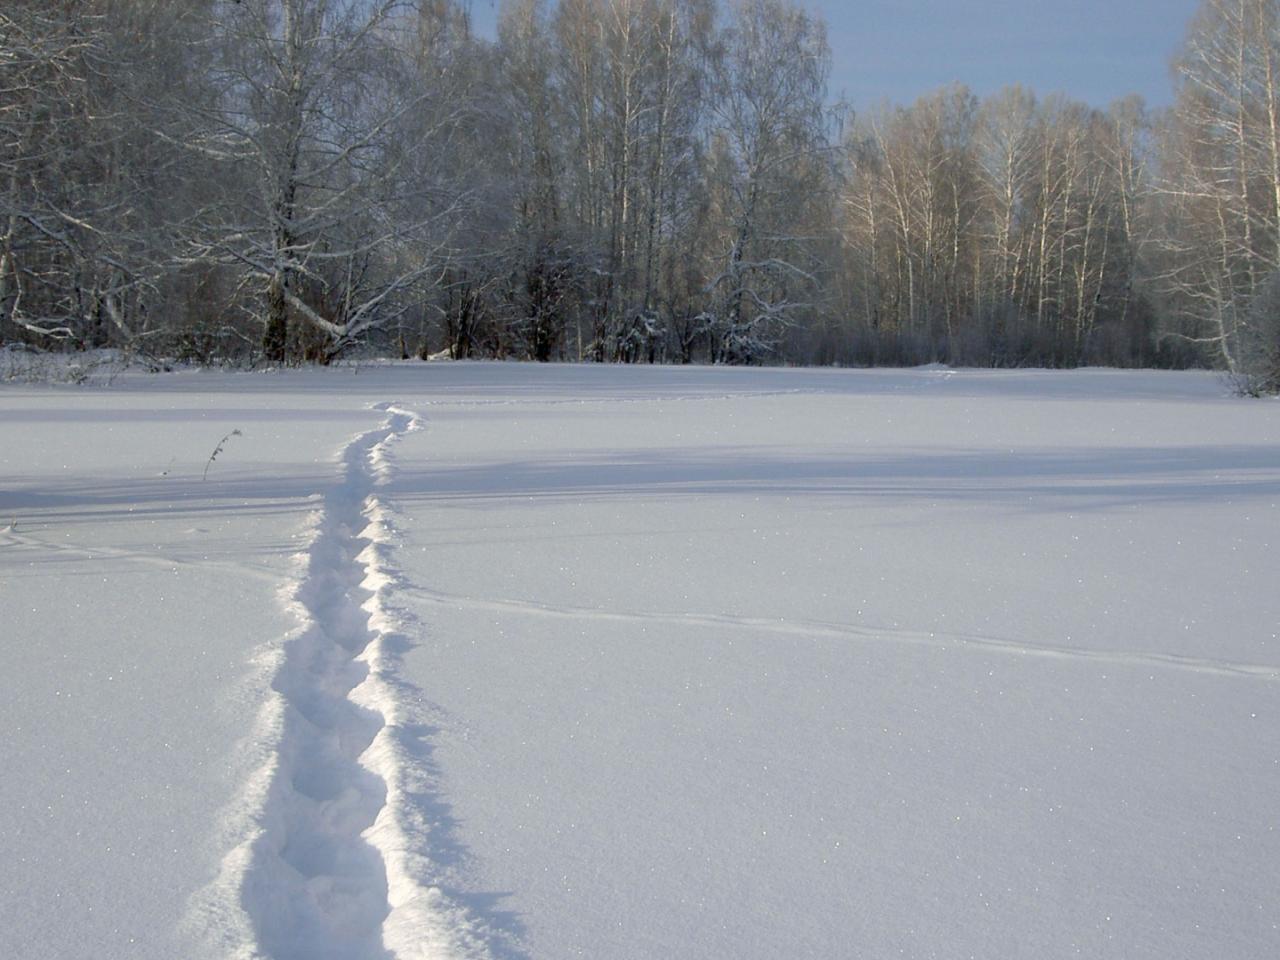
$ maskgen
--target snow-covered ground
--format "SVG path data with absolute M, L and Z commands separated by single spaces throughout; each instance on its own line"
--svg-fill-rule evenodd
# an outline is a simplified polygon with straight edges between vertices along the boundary
M 1167 373 L 729 370 L 417 364 L 277 374 L 120 375 L 108 388 L 0 387 L 0 529 L 0 704 L 0 956 L 20 958 L 515 958 L 1040 957 L 1258 958 L 1280 954 L 1280 405 L 1232 398 L 1212 375 Z

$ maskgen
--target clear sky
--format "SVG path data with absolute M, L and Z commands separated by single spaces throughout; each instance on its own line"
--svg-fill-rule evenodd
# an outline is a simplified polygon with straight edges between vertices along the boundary
M 1018 81 L 1041 95 L 1059 91 L 1099 107 L 1130 93 L 1139 93 L 1153 106 L 1166 106 L 1173 96 L 1169 63 L 1200 0 L 804 0 L 805 5 L 826 19 L 833 56 L 832 96 L 844 93 L 856 108 L 867 108 L 885 99 L 904 104 L 945 84 L 960 80 L 981 96 Z M 497 0 L 471 0 L 476 26 L 482 33 L 492 36 Z

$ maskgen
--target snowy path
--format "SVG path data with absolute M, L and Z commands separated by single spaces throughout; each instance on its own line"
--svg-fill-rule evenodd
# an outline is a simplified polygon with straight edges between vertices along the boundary
M 389 512 L 376 495 L 381 479 L 390 471 L 389 448 L 398 438 L 423 427 L 416 415 L 386 402 L 374 407 L 388 415 L 384 426 L 356 437 L 342 452 L 342 481 L 323 498 L 303 577 L 293 591 L 293 606 L 302 626 L 287 644 L 273 687 L 280 698 L 267 706 L 261 726 L 278 727 L 278 749 L 257 781 L 269 783 L 262 801 L 261 833 L 248 847 L 230 855 L 223 888 L 237 883 L 258 946 L 273 960 L 458 960 L 489 955 L 475 922 L 432 881 L 436 868 L 428 853 L 433 831 L 414 795 L 425 759 L 414 714 L 415 689 L 396 678 L 396 663 L 405 641 L 383 597 L 397 579 L 385 560 L 393 537 Z

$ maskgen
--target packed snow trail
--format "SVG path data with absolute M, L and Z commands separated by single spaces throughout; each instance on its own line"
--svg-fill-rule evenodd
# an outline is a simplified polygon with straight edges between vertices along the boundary
M 228 859 L 239 868 L 239 900 L 252 926 L 253 956 L 263 953 L 274 960 L 420 960 L 488 957 L 490 952 L 476 922 L 431 881 L 436 871 L 428 849 L 433 824 L 413 803 L 424 777 L 413 768 L 423 760 L 414 745 L 421 735 L 404 697 L 413 690 L 393 676 L 402 639 L 382 598 L 395 577 L 386 560 L 391 534 L 389 511 L 375 493 L 389 472 L 388 447 L 398 438 L 422 426 L 415 414 L 386 403 L 377 405 L 388 417 L 383 427 L 357 436 L 342 452 L 342 481 L 326 496 L 305 561 L 305 572 L 290 600 L 303 626 L 288 642 L 272 687 L 280 695 L 278 749 L 262 779 L 269 780 L 261 805 L 261 831 L 248 850 Z

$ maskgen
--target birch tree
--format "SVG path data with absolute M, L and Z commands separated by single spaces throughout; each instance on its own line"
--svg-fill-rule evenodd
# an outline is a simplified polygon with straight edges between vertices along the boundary
M 1269 301 L 1272 278 L 1280 268 L 1280 11 L 1273 0 L 1205 0 L 1190 28 L 1178 65 L 1178 93 L 1171 123 L 1165 134 L 1163 193 L 1167 205 L 1163 241 L 1167 270 L 1165 276 L 1173 301 L 1186 323 L 1179 337 L 1212 346 L 1227 369 L 1246 378 L 1278 352 L 1261 302 Z
M 160 0 L 101 0 L 80 4 L 54 4 L 16 0 L 0 12 L 0 307 L 11 328 L 40 342 L 66 341 L 81 345 L 136 346 L 141 338 L 162 331 L 151 314 L 170 266 L 166 242 L 170 222 L 181 215 L 181 184 L 199 174 L 173 145 L 183 121 L 159 89 L 195 95 L 182 66 L 199 64 L 189 50 L 200 5 Z
M 796 313 L 810 304 L 817 283 L 810 254 L 813 238 L 804 236 L 803 209 L 820 188 L 827 144 L 823 112 L 829 56 L 823 24 L 785 0 L 743 0 L 734 6 L 714 69 L 710 176 L 720 234 L 708 290 L 707 322 L 715 360 L 732 363 L 758 362 L 767 357 Z
M 194 146 L 227 165 L 235 174 L 234 184 L 203 211 L 188 256 L 196 262 L 216 261 L 239 271 L 243 285 L 263 298 L 263 356 L 276 363 L 300 351 L 323 362 L 401 316 L 412 302 L 416 286 L 442 271 L 441 254 L 458 210 L 458 197 L 434 177 L 425 153 L 448 142 L 467 106 L 457 90 L 424 89 L 417 61 L 405 54 L 425 11 L 406 0 L 235 0 L 218 3 L 216 29 L 223 55 L 214 75 L 220 95 L 218 109 L 205 116 L 204 136 Z

